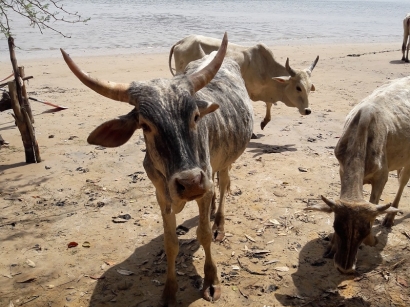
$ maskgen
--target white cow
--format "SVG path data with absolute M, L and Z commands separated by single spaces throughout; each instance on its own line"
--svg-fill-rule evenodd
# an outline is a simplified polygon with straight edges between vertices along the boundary
M 162 214 L 164 230 L 164 241 L 167 258 L 167 275 L 162 297 L 162 306 L 173 307 L 179 306 L 176 296 L 178 288 L 175 263 L 179 250 L 178 239 L 176 233 L 176 214 L 180 212 L 188 201 L 196 200 L 199 211 L 197 237 L 203 248 L 205 253 L 203 296 L 207 301 L 215 301 L 221 296 L 221 287 L 215 262 L 211 252 L 212 232 L 210 224 L 210 208 L 214 192 L 213 174 L 219 172 L 220 201 L 213 228 L 216 233 L 215 240 L 222 240 L 224 231 L 224 213 L 225 193 L 230 184 L 229 170 L 232 164 L 246 148 L 251 137 L 253 125 L 253 109 L 237 63 L 230 59 L 224 60 L 228 42 L 226 34 L 217 54 L 191 63 L 187 68 L 187 74 L 177 76 L 171 79 L 156 79 L 122 84 L 95 79 L 80 69 L 63 50 L 65 61 L 74 74 L 87 86 L 101 95 L 111 99 L 126 102 L 135 107 L 130 113 L 102 124 L 93 131 L 88 138 L 88 143 L 110 147 L 117 147 L 127 142 L 138 128 L 142 130 L 146 146 L 146 153 L 143 164 L 148 177 L 155 187 L 157 200 Z
M 267 48 L 264 44 L 258 44 L 252 47 L 246 47 L 229 43 L 228 47 L 227 56 L 232 58 L 239 64 L 244 81 L 250 98 L 254 101 L 264 101 L 266 104 L 266 114 L 264 119 L 261 123 L 262 131 L 271 118 L 271 110 L 272 104 L 281 101 L 290 107 L 296 107 L 302 115 L 309 115 L 311 111 L 309 104 L 308 96 L 310 92 L 316 90 L 311 80 L 311 74 L 319 59 L 318 55 L 309 68 L 302 70 L 293 70 L 289 65 L 289 59 L 287 59 L 285 67 L 276 61 L 271 50 Z M 220 39 L 196 35 L 191 35 L 179 41 L 171 48 L 169 56 L 169 67 L 172 74 L 175 75 L 171 66 L 172 57 L 174 54 L 176 75 L 182 73 L 189 62 L 202 58 L 205 55 L 217 50 L 221 43 Z
M 361 243 L 373 246 L 378 242 L 371 232 L 373 223 L 377 215 L 387 213 L 382 224 L 387 227 L 392 227 L 403 190 L 410 178 L 410 77 L 393 80 L 376 90 L 353 109 L 347 117 L 343 133 L 335 149 L 335 153 L 340 165 L 341 191 L 339 200 L 334 201 L 321 197 L 325 203 L 306 208 L 335 213 L 334 228 L 335 232 L 332 239 L 331 245 L 325 256 L 334 256 L 334 261 L 337 268 L 344 273 L 351 272 L 354 268 L 358 249 Z M 392 204 L 378 205 L 383 189 L 388 179 L 389 171 L 397 170 L 399 177 L 399 188 Z M 370 202 L 366 201 L 363 196 L 363 184 L 372 184 Z
M 404 32 L 403 37 L 402 52 L 403 56 L 402 57 L 402 61 L 409 62 L 409 58 L 408 58 L 410 46 L 410 41 L 409 37 L 410 33 L 410 13 L 408 13 L 404 19 L 403 22 L 403 26 Z M 407 52 L 405 57 L 406 45 L 407 43 Z

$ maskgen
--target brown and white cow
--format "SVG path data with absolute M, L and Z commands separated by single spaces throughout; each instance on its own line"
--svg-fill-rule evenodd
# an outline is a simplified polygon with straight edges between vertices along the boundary
M 265 117 L 261 123 L 262 131 L 271 119 L 271 106 L 278 101 L 282 101 L 287 107 L 296 107 L 301 115 L 309 115 L 311 111 L 308 97 L 310 92 L 316 90 L 311 80 L 311 74 L 319 59 L 318 55 L 309 68 L 302 70 L 295 70 L 291 68 L 287 59 L 285 67 L 276 61 L 272 52 L 265 44 L 258 44 L 252 47 L 246 47 L 229 43 L 226 57 L 231 57 L 239 64 L 244 81 L 250 98 L 254 101 L 264 101 L 266 104 L 266 112 Z M 182 73 L 189 62 L 199 59 L 213 51 L 217 50 L 221 42 L 220 39 L 198 35 L 191 35 L 179 41 L 171 48 L 169 56 L 169 67 L 172 74 L 174 74 L 171 66 L 172 56 L 174 55 L 176 74 Z
M 386 227 L 392 227 L 403 190 L 410 178 L 410 77 L 394 80 L 380 87 L 351 110 L 347 117 L 342 135 L 335 149 L 335 153 L 340 165 L 341 190 L 339 200 L 333 201 L 322 196 L 324 203 L 305 208 L 308 210 L 313 209 L 335 214 L 334 225 L 335 232 L 332 238 L 331 244 L 325 256 L 334 257 L 335 266 L 343 273 L 354 272 L 358 249 L 361 243 L 372 246 L 377 243 L 377 239 L 370 232 L 376 216 L 387 213 L 382 223 Z M 380 205 L 378 204 L 389 174 L 392 170 L 397 170 L 399 179 L 399 188 L 392 204 Z M 363 184 L 371 184 L 371 192 L 370 201 L 366 201 L 363 196 Z
M 223 214 L 224 194 L 229 183 L 229 167 L 244 151 L 251 137 L 253 125 L 253 110 L 238 66 L 234 61 L 227 59 L 223 61 L 227 45 L 226 33 L 221 47 L 215 57 L 211 56 L 192 63 L 187 67 L 186 72 L 171 79 L 156 79 L 128 84 L 119 84 L 97 80 L 80 70 L 63 50 L 62 52 L 65 60 L 72 71 L 84 84 L 103 96 L 116 100 L 130 103 L 134 108 L 130 113 L 102 124 L 93 131 L 88 138 L 88 143 L 111 147 L 116 147 L 126 143 L 137 129 L 142 128 L 146 144 L 146 154 L 143 164 L 148 176 L 156 189 L 156 195 L 163 218 L 165 249 L 167 257 L 167 276 L 161 302 L 165 306 L 177 306 L 176 294 L 178 287 L 176 279 L 175 262 L 179 249 L 176 231 L 176 214 L 180 212 L 188 201 L 196 200 L 199 208 L 199 224 L 197 230 L 197 238 L 204 248 L 205 254 L 203 297 L 210 302 L 220 297 L 221 289 L 216 266 L 211 254 L 212 231 L 210 225 L 210 206 L 214 191 L 213 173 L 219 172 L 220 202 L 217 215 L 219 219 L 215 221 L 214 230 L 218 232 L 219 239 L 223 238 L 224 218 Z
M 409 58 L 408 58 L 410 46 L 410 38 L 409 40 L 410 34 L 410 13 L 408 13 L 404 19 L 403 22 L 403 31 L 404 31 L 403 35 L 402 54 L 402 61 L 409 62 Z M 406 44 L 407 46 L 407 52 L 405 57 L 406 48 Z

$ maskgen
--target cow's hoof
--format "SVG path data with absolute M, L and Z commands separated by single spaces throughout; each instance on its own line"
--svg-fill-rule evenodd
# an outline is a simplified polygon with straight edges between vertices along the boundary
M 334 256 L 336 251 L 331 247 L 333 246 L 329 246 L 323 255 L 323 258 L 328 258 L 333 259 Z
M 215 231 L 214 229 L 213 236 L 213 240 L 216 242 L 222 242 L 225 237 L 225 232 L 217 229 Z
M 173 298 L 169 297 L 168 298 L 164 297 L 163 296 L 159 305 L 161 307 L 178 307 L 175 295 Z
M 265 122 L 261 122 L 260 127 L 261 125 L 261 130 L 264 130 L 264 128 L 266 125 L 266 123 Z
M 255 133 L 252 133 L 251 139 L 258 139 L 258 138 Z
M 409 63 L 409 59 L 405 59 L 405 62 L 408 63 Z
M 405 61 L 405 57 L 403 56 L 401 60 L 404 61 Z
M 216 301 L 220 298 L 221 294 L 221 287 L 218 283 L 218 285 L 213 285 L 210 283 L 206 281 L 204 282 L 203 293 L 203 298 L 206 300 L 211 302 Z

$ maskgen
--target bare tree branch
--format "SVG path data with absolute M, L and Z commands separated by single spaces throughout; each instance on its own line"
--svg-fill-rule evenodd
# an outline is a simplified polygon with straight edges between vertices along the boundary
M 75 23 L 86 22 L 91 18 L 84 18 L 77 12 L 68 12 L 58 0 L 0 0 L 0 32 L 4 34 L 7 37 L 11 36 L 12 26 L 9 16 L 12 11 L 27 19 L 32 27 L 37 27 L 42 34 L 44 29 L 49 29 L 65 37 L 70 37 L 63 33 L 53 26 L 50 25 L 51 20 L 54 22 Z M 60 18 L 59 13 L 63 13 Z

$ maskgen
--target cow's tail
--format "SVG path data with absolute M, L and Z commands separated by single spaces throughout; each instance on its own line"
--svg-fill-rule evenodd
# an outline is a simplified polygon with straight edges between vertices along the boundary
M 171 65 L 173 52 L 174 52 L 174 48 L 178 43 L 174 45 L 173 45 L 170 50 L 169 57 L 169 68 L 172 75 L 175 76 L 175 73 L 172 71 L 175 70 Z

